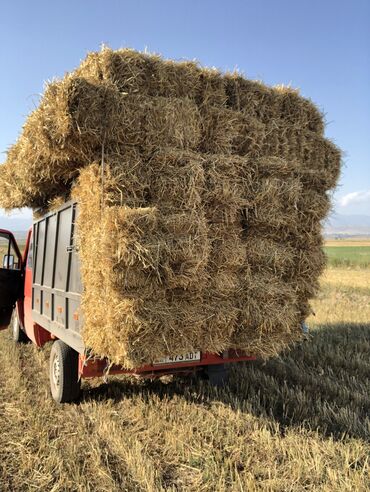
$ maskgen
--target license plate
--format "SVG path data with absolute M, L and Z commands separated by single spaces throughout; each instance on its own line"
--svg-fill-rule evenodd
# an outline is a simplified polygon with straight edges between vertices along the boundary
M 170 356 L 165 357 L 157 360 L 152 364 L 156 365 L 167 364 L 180 363 L 189 362 L 200 361 L 201 357 L 201 353 L 200 351 L 196 351 L 194 352 L 189 352 L 185 354 Z

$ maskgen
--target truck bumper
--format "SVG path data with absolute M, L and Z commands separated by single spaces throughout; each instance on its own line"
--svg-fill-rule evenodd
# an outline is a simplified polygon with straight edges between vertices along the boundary
M 88 378 L 99 377 L 105 375 L 115 375 L 119 374 L 138 375 L 143 377 L 154 378 L 166 375 L 184 372 L 190 372 L 195 371 L 205 366 L 219 364 L 231 363 L 255 360 L 256 357 L 248 355 L 243 352 L 230 349 L 221 354 L 207 353 L 202 353 L 200 360 L 192 362 L 184 362 L 155 365 L 147 365 L 134 369 L 126 369 L 121 366 L 116 365 L 110 366 L 106 359 L 87 359 L 85 356 L 79 355 L 79 373 L 82 378 Z

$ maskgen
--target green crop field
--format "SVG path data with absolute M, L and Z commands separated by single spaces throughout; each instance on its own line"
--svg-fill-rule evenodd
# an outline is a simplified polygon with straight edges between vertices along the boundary
M 330 241 L 324 248 L 326 254 L 327 254 L 329 266 L 340 267 L 356 267 L 365 268 L 370 266 L 370 245 L 366 242 L 337 241 L 336 245 L 334 241 Z

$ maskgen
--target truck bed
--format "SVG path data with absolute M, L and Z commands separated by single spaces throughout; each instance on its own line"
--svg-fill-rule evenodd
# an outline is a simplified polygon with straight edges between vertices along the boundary
M 85 347 L 80 332 L 82 324 L 81 301 L 82 286 L 79 259 L 76 242 L 75 223 L 78 212 L 77 202 L 69 201 L 58 210 L 48 213 L 33 223 L 33 259 L 32 298 L 32 312 L 33 320 L 80 353 L 84 353 Z

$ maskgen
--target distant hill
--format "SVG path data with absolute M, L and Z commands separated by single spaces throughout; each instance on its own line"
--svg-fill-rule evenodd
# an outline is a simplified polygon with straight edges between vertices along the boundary
M 14 233 L 17 239 L 22 239 L 26 237 L 27 232 L 29 228 L 32 224 L 32 219 L 30 218 L 8 217 L 0 214 L 0 229 L 4 229 L 9 230 Z
M 370 236 L 370 215 L 343 215 L 334 213 L 324 222 L 324 234 L 327 236 Z

